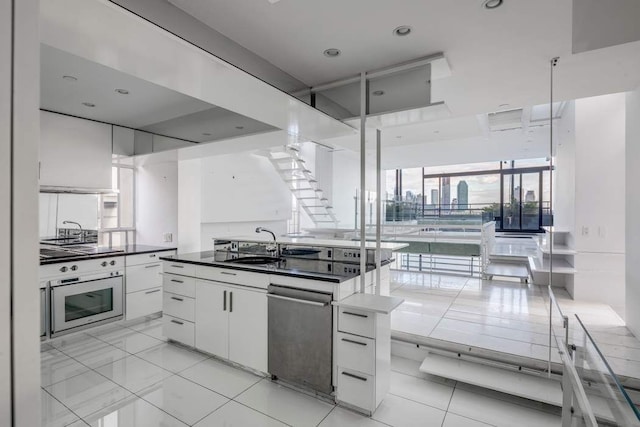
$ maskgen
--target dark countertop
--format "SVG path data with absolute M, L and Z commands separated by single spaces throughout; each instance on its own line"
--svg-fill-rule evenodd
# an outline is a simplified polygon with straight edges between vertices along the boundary
M 291 257 L 285 257 L 280 261 L 267 264 L 243 264 L 227 262 L 237 257 L 239 253 L 223 251 L 205 251 L 196 253 L 178 254 L 176 256 L 160 257 L 160 260 L 181 262 L 191 264 L 247 271 L 286 276 L 337 283 L 345 282 L 360 275 L 353 272 L 328 273 L 330 263 L 331 269 L 335 271 L 336 267 L 344 268 L 348 264 L 328 261 L 303 259 Z M 367 271 L 375 270 L 375 266 L 368 266 Z M 354 267 L 359 267 L 358 263 L 350 265 Z M 382 264 L 387 265 L 391 260 Z M 244 255 L 249 258 L 252 255 Z
M 60 257 L 44 259 L 40 259 L 40 265 L 45 265 L 68 262 L 71 261 L 79 261 L 93 259 L 140 254 L 164 251 L 175 250 L 178 248 L 174 247 L 164 247 L 145 245 L 136 244 L 134 245 L 129 245 L 109 247 L 97 247 L 97 253 L 93 253 L 78 255 L 71 255 L 67 257 Z M 100 250 L 113 250 L 118 252 L 100 252 Z

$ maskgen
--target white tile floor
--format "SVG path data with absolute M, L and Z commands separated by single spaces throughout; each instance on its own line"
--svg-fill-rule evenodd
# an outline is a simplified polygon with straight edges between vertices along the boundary
M 542 361 L 547 361 L 549 345 L 548 327 L 549 317 L 549 302 L 547 286 L 523 285 L 519 281 L 485 280 L 475 278 L 393 270 L 391 274 L 391 295 L 403 297 L 405 301 L 392 315 L 392 331 L 426 337 Z M 574 301 L 564 289 L 555 289 L 554 292 L 564 314 L 569 316 L 573 343 L 580 344 L 585 341 L 574 315 L 579 315 L 618 375 L 640 379 L 640 341 L 631 334 L 618 314 L 607 304 L 580 302 Z M 553 360 L 557 362 L 557 356 L 553 353 Z
M 98 426 L 102 427 L 193 426 L 201 427 L 224 426 L 445 426 L 449 427 L 466 426 L 560 425 L 560 419 L 556 409 L 509 396 L 467 386 L 421 373 L 418 362 L 394 357 L 392 365 L 391 391 L 373 416 L 369 418 L 272 382 L 268 379 L 237 369 L 206 355 L 163 341 L 158 319 L 133 326 L 112 325 L 43 344 L 42 361 L 42 426 Z

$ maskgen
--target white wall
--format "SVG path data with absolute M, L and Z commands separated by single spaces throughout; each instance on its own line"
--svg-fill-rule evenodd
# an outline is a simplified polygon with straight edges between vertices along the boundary
M 604 302 L 612 306 L 620 315 L 624 316 L 625 282 L 624 274 L 625 268 L 625 107 L 626 94 L 622 93 L 575 100 L 575 248 L 578 252 L 575 258 L 575 266 L 578 271 L 575 276 L 574 299 Z
M 197 159 L 181 160 L 178 164 L 178 220 L 180 237 L 178 242 L 179 252 L 189 252 L 213 249 L 213 237 L 246 236 L 255 235 L 255 228 L 260 226 L 273 230 L 278 236 L 287 233 L 287 222 L 291 213 L 291 194 L 269 161 L 265 157 L 247 152 L 242 153 L 228 154 Z
M 554 224 L 557 229 L 562 230 L 568 230 L 575 234 L 575 153 L 576 149 L 575 144 L 575 103 L 572 101 L 567 103 L 562 118 L 557 121 L 556 144 L 555 143 L 554 164 L 555 168 L 554 175 L 553 201 L 554 217 Z
M 157 162 L 149 161 L 137 167 L 136 176 L 136 231 L 137 235 L 136 243 L 168 247 L 175 247 L 178 240 L 178 161 L 172 160 Z M 172 233 L 173 237 L 172 242 L 164 242 L 163 233 Z M 153 155 L 148 159 L 160 158 Z
M 202 203 L 201 207 L 202 223 L 248 222 L 268 220 L 286 220 L 290 218 L 291 212 L 291 195 L 287 187 L 266 157 L 250 153 L 238 153 L 226 155 L 210 157 L 202 159 L 201 171 L 202 181 Z
M 640 167 L 638 167 L 638 159 L 640 159 L 640 88 L 626 94 L 626 154 L 625 177 L 626 218 L 625 222 L 627 238 L 625 247 L 626 277 L 625 289 L 626 293 L 625 303 L 626 313 L 625 319 L 627 326 L 636 336 L 640 336 L 640 293 L 640 242 L 638 238 L 640 234 L 640 222 L 637 217 L 640 210 Z
M 178 244 L 178 251 L 182 253 L 197 252 L 201 250 L 201 190 L 202 186 L 201 171 L 201 159 L 181 160 L 178 165 L 178 239 L 176 240 Z

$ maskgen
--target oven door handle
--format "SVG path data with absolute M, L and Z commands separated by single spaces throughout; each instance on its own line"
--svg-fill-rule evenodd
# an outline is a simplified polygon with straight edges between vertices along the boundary
M 289 297 L 282 296 L 274 294 L 269 294 L 268 292 L 267 297 L 272 298 L 288 301 L 301 303 L 304 304 L 311 305 L 319 307 L 324 307 L 328 305 L 330 303 L 326 302 L 319 302 L 301 299 Z

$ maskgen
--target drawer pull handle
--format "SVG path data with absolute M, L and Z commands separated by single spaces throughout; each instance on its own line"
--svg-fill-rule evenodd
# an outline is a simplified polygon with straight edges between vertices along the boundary
M 229 296 L 229 312 L 231 313 L 233 310 L 233 301 L 232 297 L 233 293 L 234 292 L 230 291 Z
M 180 265 L 171 265 L 171 267 L 178 268 L 184 268 L 184 266 Z
M 156 255 L 155 254 L 151 254 L 151 255 L 148 256 L 150 257 L 156 257 Z
M 184 325 L 184 323 L 176 320 L 174 320 L 172 318 L 171 322 L 179 325 Z
M 221 274 L 226 275 L 230 275 L 235 276 L 238 274 L 229 272 L 222 271 Z
M 367 382 L 367 378 L 356 375 L 346 372 L 342 372 L 342 375 L 363 381 Z
M 184 283 L 184 281 L 175 279 L 171 279 L 171 282 L 180 283 Z
M 356 313 L 345 311 L 343 311 L 343 314 L 348 315 L 364 318 L 368 318 L 368 315 Z
M 363 346 L 367 346 L 367 343 L 365 343 L 357 341 L 344 338 L 342 338 L 342 341 L 346 342 Z
M 172 295 L 171 299 L 182 302 L 184 301 L 184 299 L 176 297 L 173 297 Z
M 225 291 L 227 290 L 223 291 L 223 311 L 226 311 L 226 307 L 227 307 L 226 303 L 227 291 Z
M 160 292 L 160 289 L 155 289 L 157 290 L 153 290 L 145 292 L 145 294 L 150 294 L 158 292 Z
M 153 268 L 160 267 L 160 264 L 154 264 L 156 265 L 150 265 L 144 267 L 146 268 Z

